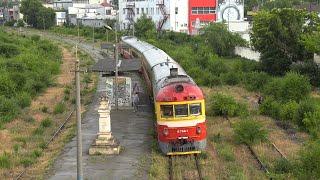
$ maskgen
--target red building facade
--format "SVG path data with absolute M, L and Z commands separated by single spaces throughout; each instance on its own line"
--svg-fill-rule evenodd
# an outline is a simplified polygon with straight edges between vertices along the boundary
M 189 0 L 189 11 L 188 22 L 189 34 L 195 34 L 197 33 L 197 29 L 195 28 L 197 23 L 197 18 L 201 26 L 207 24 L 211 22 L 215 22 L 217 17 L 216 14 L 216 8 L 217 4 L 216 1 L 218 0 Z

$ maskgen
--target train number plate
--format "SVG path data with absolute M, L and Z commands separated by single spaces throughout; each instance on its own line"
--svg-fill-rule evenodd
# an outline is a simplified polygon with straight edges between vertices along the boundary
M 178 129 L 177 132 L 177 133 L 181 134 L 179 133 L 188 133 L 188 130 L 186 129 Z

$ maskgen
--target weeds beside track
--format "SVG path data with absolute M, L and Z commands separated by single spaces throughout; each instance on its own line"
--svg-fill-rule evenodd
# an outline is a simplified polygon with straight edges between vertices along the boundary
M 194 154 L 192 155 L 173 156 L 169 156 L 168 159 L 169 169 L 169 178 L 170 180 L 179 179 L 189 179 L 189 178 L 193 179 L 197 179 L 201 180 L 203 179 L 201 171 L 201 167 L 199 162 L 199 158 L 198 154 Z M 185 162 L 189 163 L 186 166 Z M 183 173 L 178 171 L 181 171 L 182 169 Z M 175 170 L 176 168 L 176 172 Z

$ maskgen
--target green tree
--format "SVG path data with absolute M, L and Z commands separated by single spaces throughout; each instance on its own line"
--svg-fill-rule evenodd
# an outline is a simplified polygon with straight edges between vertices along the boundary
M 315 31 L 318 23 L 319 23 L 319 18 L 303 10 L 290 9 L 286 8 L 284 9 L 275 9 L 269 12 L 265 11 L 261 11 L 255 16 L 251 36 L 251 40 L 254 48 L 262 53 L 261 60 L 263 69 L 267 72 L 277 75 L 282 75 L 290 69 L 290 65 L 294 62 L 309 60 L 313 58 L 313 52 L 307 49 L 301 38 Z
M 244 40 L 237 34 L 235 34 L 229 31 L 228 30 L 225 24 L 219 23 L 212 23 L 204 28 L 202 36 L 205 40 L 211 47 L 216 54 L 220 56 L 230 56 L 234 55 L 234 50 L 236 46 L 241 45 L 245 45 L 245 40 Z
M 55 19 L 55 14 L 54 10 L 50 8 L 46 8 L 42 6 L 41 2 L 38 0 L 24 0 L 21 2 L 21 6 L 20 10 L 23 15 L 24 13 L 24 19 L 26 23 L 31 25 L 36 28 L 42 29 L 44 28 L 48 29 L 50 27 L 54 25 Z
M 145 14 L 139 18 L 135 24 L 135 35 L 140 38 L 145 38 L 147 39 L 154 38 L 156 34 L 156 30 L 155 25 L 152 20 L 153 19 L 148 18 Z

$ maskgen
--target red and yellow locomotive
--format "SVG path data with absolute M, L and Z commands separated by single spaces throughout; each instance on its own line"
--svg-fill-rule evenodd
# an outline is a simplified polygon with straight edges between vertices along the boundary
M 156 119 L 156 126 L 159 146 L 162 152 L 167 155 L 175 155 L 199 153 L 206 148 L 206 127 L 205 104 L 203 93 L 190 76 L 188 76 L 181 66 L 161 50 L 145 42 L 141 41 L 134 37 L 123 37 L 122 41 L 131 47 L 134 52 L 139 55 L 142 61 L 142 69 L 149 89 L 154 98 L 154 102 Z

